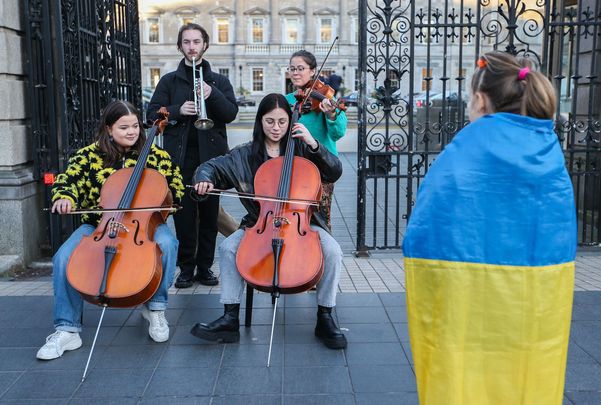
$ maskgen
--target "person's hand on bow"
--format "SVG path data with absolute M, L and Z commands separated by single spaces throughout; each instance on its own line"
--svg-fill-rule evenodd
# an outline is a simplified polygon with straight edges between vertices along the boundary
M 60 199 L 55 201 L 51 209 L 51 212 L 54 213 L 65 214 L 69 214 L 73 208 L 73 206 L 70 200 L 66 199 Z
M 200 182 L 196 184 L 195 183 L 194 188 L 198 195 L 204 195 L 210 192 L 214 189 L 214 185 L 212 183 L 208 182 Z

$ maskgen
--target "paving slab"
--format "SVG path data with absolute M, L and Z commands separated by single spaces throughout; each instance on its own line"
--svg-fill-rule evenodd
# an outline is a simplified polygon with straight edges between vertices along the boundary
M 171 331 L 169 342 L 157 344 L 148 337 L 148 325 L 137 309 L 107 309 L 86 382 L 80 381 L 100 313 L 99 308 L 85 303 L 83 347 L 51 362 L 35 360 L 35 353 L 52 329 L 52 279 L 48 277 L 19 281 L 0 277 L 0 403 L 83 404 L 94 402 L 121 404 L 279 405 L 320 404 L 354 404 L 359 405 L 418 404 L 412 358 L 408 336 L 403 261 L 401 251 L 376 251 L 366 258 L 354 257 L 356 225 L 356 191 L 355 154 L 341 154 L 345 173 L 336 186 L 332 217 L 335 236 L 341 241 L 344 257 L 335 316 L 349 343 L 347 350 L 334 351 L 326 349 L 315 337 L 316 292 L 282 296 L 278 304 L 271 367 L 266 367 L 272 310 L 271 296 L 263 293 L 254 293 L 253 326 L 241 328 L 241 341 L 237 344 L 223 344 L 199 340 L 189 333 L 193 323 L 211 321 L 222 314 L 224 308 L 219 302 L 220 287 L 193 286 L 187 289 L 170 289 L 168 319 Z M 601 404 L 601 251 L 578 251 L 573 314 L 568 359 L 564 405 Z M 237 200 L 223 198 L 225 209 L 236 216 L 243 211 Z M 243 320 L 245 303 L 243 298 L 241 316 Z M 217 262 L 212 270 L 220 274 Z
M 0 392 L 0 403 L 77 403 L 202 404 L 418 404 L 405 312 L 405 296 L 401 293 L 340 294 L 340 304 L 335 314 L 349 342 L 347 350 L 332 351 L 324 347 L 313 335 L 315 308 L 314 296 L 310 293 L 284 297 L 280 307 L 285 323 L 276 324 L 271 366 L 266 368 L 270 325 L 259 324 L 241 328 L 241 343 L 225 344 L 201 341 L 189 334 L 190 322 L 195 311 L 204 316 L 217 315 L 218 295 L 195 295 L 181 301 L 170 318 L 171 340 L 159 345 L 148 338 L 146 323 L 140 320 L 138 309 L 108 311 L 111 326 L 103 326 L 86 381 L 80 382 L 99 309 L 85 303 L 83 348 L 63 355 L 60 359 L 48 362 L 36 360 L 35 353 L 52 328 L 49 323 L 33 328 L 29 322 L 17 323 L 11 312 L 29 313 L 35 320 L 51 315 L 30 296 L 0 297 Z M 601 292 L 576 292 L 566 379 L 565 404 L 597 404 L 601 390 Z M 287 318 L 302 317 L 304 322 L 295 323 Z M 178 315 L 190 312 L 189 318 Z M 199 308 L 202 301 L 208 308 Z

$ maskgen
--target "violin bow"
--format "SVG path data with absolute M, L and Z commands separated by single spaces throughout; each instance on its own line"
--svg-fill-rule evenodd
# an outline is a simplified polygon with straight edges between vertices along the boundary
M 73 210 L 65 215 L 90 214 L 106 213 L 123 212 L 134 212 L 157 211 L 170 211 L 175 212 L 181 209 L 182 207 L 178 205 L 174 205 L 169 207 L 143 207 L 123 209 L 115 208 L 93 208 L 85 210 Z M 43 211 L 50 211 L 52 208 L 43 208 Z
M 241 198 L 268 201 L 276 202 L 293 203 L 304 205 L 308 205 L 319 206 L 321 201 L 302 199 L 284 199 L 275 197 L 249 193 L 234 191 L 224 190 L 215 188 L 210 192 L 204 193 L 210 195 L 222 195 L 228 197 L 236 197 Z M 195 187 L 192 185 L 187 185 L 185 186 L 192 189 Z

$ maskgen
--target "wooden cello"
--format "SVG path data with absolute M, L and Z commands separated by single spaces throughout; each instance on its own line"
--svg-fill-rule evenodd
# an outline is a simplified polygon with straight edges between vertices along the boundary
M 236 263 L 240 275 L 252 286 L 258 290 L 271 293 L 276 298 L 281 293 L 297 293 L 305 291 L 315 286 L 323 274 L 323 256 L 318 232 L 310 228 L 311 217 L 316 209 L 313 205 L 297 203 L 293 201 L 310 200 L 319 201 L 321 197 L 321 179 L 319 171 L 315 165 L 307 159 L 294 155 L 295 141 L 289 132 L 285 155 L 268 160 L 258 168 L 254 181 L 255 194 L 261 195 L 276 196 L 276 201 L 259 200 L 260 210 L 257 222 L 253 227 L 246 230 L 237 252 Z M 300 104 L 297 102 L 290 127 L 298 120 Z
M 268 160 L 259 167 L 254 178 L 254 190 L 257 195 L 268 196 L 273 198 L 258 198 L 260 209 L 256 224 L 246 230 L 236 253 L 236 265 L 239 273 L 249 285 L 261 291 L 271 293 L 274 305 L 267 364 L 269 368 L 278 300 L 280 293 L 297 293 L 305 291 L 316 285 L 323 275 L 323 255 L 319 233 L 310 228 L 311 217 L 317 208 L 306 201 L 320 201 L 322 189 L 320 172 L 312 162 L 302 157 L 294 156 L 296 140 L 291 135 L 293 125 L 299 120 L 301 102 L 296 102 L 289 128 L 285 155 Z
M 100 200 L 103 207 L 118 207 L 104 213 L 98 226 L 90 236 L 85 236 L 74 250 L 67 266 L 67 278 L 71 286 L 79 292 L 86 301 L 104 307 L 98 326 L 82 381 L 86 373 L 106 307 L 131 307 L 144 303 L 152 297 L 160 285 L 162 274 L 161 250 L 153 239 L 156 228 L 166 220 L 169 211 L 160 209 L 172 205 L 172 196 L 165 177 L 156 170 L 145 168 L 147 159 L 156 135 L 162 132 L 167 123 L 168 112 L 163 107 L 159 112 L 163 114 L 163 119 L 156 121 L 150 132 L 134 168 L 122 168 L 110 175 L 102 187 Z M 135 209 L 153 207 L 158 210 Z

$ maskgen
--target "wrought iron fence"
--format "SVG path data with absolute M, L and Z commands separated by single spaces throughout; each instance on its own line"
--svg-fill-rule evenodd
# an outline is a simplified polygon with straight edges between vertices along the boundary
M 67 160 L 73 152 L 93 141 L 101 110 L 111 99 L 125 99 L 141 107 L 141 89 L 139 41 L 137 0 L 27 0 L 26 4 L 28 61 L 31 126 L 35 148 L 34 153 L 35 174 L 38 181 L 46 173 L 57 173 L 64 170 Z M 49 219 L 49 237 L 52 250 L 56 250 L 64 238 L 76 225 L 69 219 L 62 221 L 52 215 Z M 48 188 L 45 201 L 49 202 Z
M 359 60 L 360 83 L 358 168 L 357 251 L 360 255 L 372 249 L 400 248 L 419 185 L 436 156 L 467 122 L 467 84 L 479 54 L 496 49 L 529 58 L 553 81 L 560 101 L 556 116 L 556 130 L 565 153 L 566 163 L 574 184 L 579 222 L 579 244 L 584 245 L 600 245 L 601 239 L 601 0 L 431 0 L 425 1 L 359 0 L 360 39 Z

